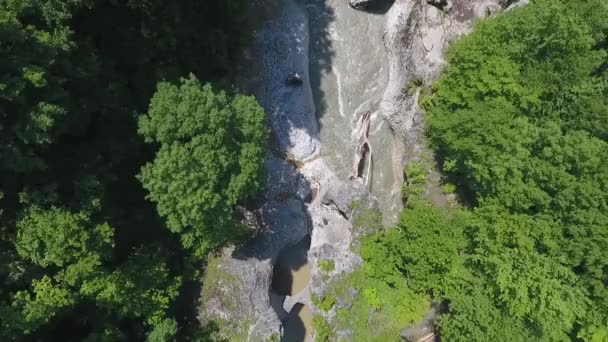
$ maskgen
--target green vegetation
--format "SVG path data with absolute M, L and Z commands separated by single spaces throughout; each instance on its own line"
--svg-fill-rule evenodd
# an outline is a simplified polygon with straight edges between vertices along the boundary
M 369 229 L 374 230 L 378 229 L 382 227 L 382 214 L 380 210 L 376 208 L 368 208 L 358 201 L 354 201 L 351 205 L 353 211 L 352 214 L 352 224 L 354 229 L 357 234 L 365 234 Z
M 608 323 L 608 256 L 606 252 L 608 245 L 608 172 L 604 166 L 608 154 L 608 79 L 607 64 L 608 3 L 601 1 L 538 1 L 528 7 L 480 24 L 473 35 L 465 38 L 452 48 L 449 55 L 449 66 L 434 87 L 435 93 L 427 102 L 431 141 L 444 158 L 444 172 L 467 192 L 478 207 L 475 217 L 476 227 L 465 232 L 473 249 L 464 253 L 483 252 L 471 267 L 488 281 L 483 287 L 490 302 L 518 323 L 525 335 L 546 339 L 556 339 L 580 333 L 583 337 Z M 453 334 L 448 318 L 442 330 Z
M 325 260 L 323 260 L 319 262 L 318 266 L 320 270 L 326 273 L 331 273 L 335 268 L 335 264 L 333 260 L 329 259 Z
M 422 101 L 428 114 L 430 143 L 440 157 L 448 183 L 458 187 L 443 190 L 450 193 L 456 190 L 473 206 L 472 210 L 436 208 L 421 198 L 418 186 L 425 182 L 424 173 L 417 164 L 408 167 L 407 207 L 398 226 L 364 238 L 361 250 L 366 278 L 387 284 L 392 291 L 402 288 L 430 295 L 433 301 L 448 303 L 449 309 L 438 322 L 441 335 L 446 341 L 563 341 L 568 340 L 603 341 L 608 335 L 608 173 L 605 166 L 608 154 L 608 4 L 600 0 L 560 1 L 537 0 L 527 6 L 479 23 L 472 34 L 450 47 L 447 67 L 439 81 L 434 84 L 433 93 Z M 381 288 L 365 285 L 363 293 L 369 307 L 378 308 L 388 296 Z M 364 323 L 354 323 L 365 313 L 347 316 L 352 328 Z M 361 304 L 355 303 L 350 312 L 356 312 Z
M 343 330 L 352 331 L 352 339 L 358 341 L 377 341 L 398 340 L 400 330 L 404 327 L 412 324 L 420 320 L 429 308 L 430 304 L 429 297 L 423 294 L 419 294 L 401 284 L 394 286 L 382 278 L 369 273 L 366 267 L 330 283 L 330 294 L 326 295 L 321 304 L 315 304 L 320 308 L 329 297 L 333 306 L 339 300 L 350 304 L 346 307 L 338 305 L 335 317 L 325 330 L 332 334 L 336 331 Z M 365 259 L 366 264 L 377 261 L 373 257 Z
M 336 298 L 332 295 L 328 295 L 321 298 L 318 297 L 314 295 L 312 297 L 313 302 L 317 308 L 318 307 L 321 311 L 327 312 L 331 310 L 335 304 L 336 302 Z
M 424 187 L 427 181 L 427 173 L 425 168 L 425 164 L 421 162 L 414 162 L 409 165 L 404 171 L 406 182 L 403 186 L 402 194 L 404 201 L 411 201 L 421 196 L 424 190 Z
M 327 321 L 322 318 L 324 317 L 318 316 L 314 316 L 312 324 L 313 326 L 315 337 L 315 341 L 323 342 L 327 342 L 331 341 L 334 335 Z
M 183 245 L 194 250 L 197 256 L 204 257 L 209 251 L 220 244 L 246 234 L 246 228 L 240 227 L 233 219 L 234 208 L 241 201 L 256 194 L 259 189 L 263 169 L 264 145 L 267 134 L 265 124 L 265 113 L 254 98 L 237 95 L 231 98 L 223 92 L 215 94 L 210 85 L 201 86 L 196 77 L 192 76 L 188 79 L 182 79 L 180 87 L 167 83 L 160 83 L 151 101 L 148 114 L 140 117 L 139 132 L 149 142 L 155 142 L 161 145 L 155 160 L 142 168 L 139 178 L 150 193 L 148 198 L 157 203 L 158 212 L 167 220 L 169 230 L 180 234 Z
M 248 24 L 250 1 L 242 0 L 211 2 L 188 0 L 171 2 L 157 0 L 114 1 L 98 0 L 44 1 L 0 1 L 0 257 L 0 341 L 51 340 L 61 335 L 65 340 L 112 341 L 163 341 L 207 336 L 207 332 L 188 326 L 193 314 L 174 304 L 184 285 L 193 281 L 206 250 L 237 238 L 230 210 L 257 191 L 261 150 L 266 135 L 263 112 L 252 98 L 212 91 L 210 86 L 200 86 L 194 77 L 228 87 L 231 67 L 252 31 Z M 136 113 L 149 112 L 140 119 L 140 137 Z M 180 78 L 191 73 L 195 75 L 176 86 Z M 146 199 L 146 189 L 159 211 Z M 159 91 L 149 104 L 156 87 Z M 180 234 L 172 235 L 165 227 Z

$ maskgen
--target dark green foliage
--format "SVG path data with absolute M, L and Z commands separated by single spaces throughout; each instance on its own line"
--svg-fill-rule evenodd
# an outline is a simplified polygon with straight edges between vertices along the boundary
M 149 112 L 140 118 L 139 131 L 147 141 L 159 143 L 160 148 L 154 161 L 143 167 L 139 178 L 150 193 L 149 198 L 156 203 L 159 213 L 167 219 L 167 226 L 174 232 L 180 233 L 183 246 L 193 249 L 196 255 L 203 257 L 210 249 L 224 242 L 232 240 L 242 234 L 241 229 L 233 220 L 233 211 L 237 203 L 252 196 L 259 190 L 267 131 L 265 124 L 265 113 L 254 98 L 242 96 L 230 97 L 223 92 L 215 94 L 210 85 L 201 86 L 197 79 L 192 76 L 188 79 L 182 79 L 179 87 L 166 83 L 161 83 L 151 101 Z
M 449 312 L 439 323 L 441 333 L 449 341 L 483 341 L 571 340 L 575 336 L 597 342 L 606 336 L 608 323 L 608 174 L 605 166 L 608 155 L 608 113 L 607 32 L 608 3 L 599 0 L 565 1 L 538 0 L 527 6 L 479 23 L 472 34 L 450 48 L 446 71 L 433 87 L 433 94 L 422 101 L 429 115 L 429 136 L 432 144 L 443 160 L 443 168 L 449 181 L 458 185 L 476 209 L 469 212 L 431 208 L 423 203 L 415 203 L 405 211 L 398 227 L 372 236 L 362 245 L 366 273 L 390 284 L 404 283 L 411 288 L 432 293 L 435 300 L 449 303 Z
M 0 259 L 0 340 L 49 340 L 60 335 L 67 340 L 108 341 L 135 340 L 167 340 L 177 333 L 177 323 L 172 317 L 184 317 L 172 306 L 183 278 L 192 278 L 191 254 L 179 248 L 179 243 L 164 231 L 162 222 L 135 176 L 143 165 L 154 157 L 153 149 L 137 133 L 137 113 L 146 110 L 157 83 L 162 80 L 175 81 L 189 72 L 208 80 L 226 82 L 230 69 L 251 31 L 247 24 L 250 2 L 245 0 L 221 1 L 139 1 L 77 0 L 63 1 L 7 0 L 0 3 Z M 252 191 L 247 182 L 237 176 L 234 193 Z M 257 169 L 245 162 L 242 172 L 252 177 Z M 235 106 L 247 106 L 248 100 L 241 100 Z M 244 148 L 243 153 L 257 153 Z

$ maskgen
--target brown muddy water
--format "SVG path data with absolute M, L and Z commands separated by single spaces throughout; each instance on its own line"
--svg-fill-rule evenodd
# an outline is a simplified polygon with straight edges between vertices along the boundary
M 307 253 L 310 247 L 311 240 L 309 235 L 295 245 L 288 246 L 281 251 L 274 268 L 272 282 L 272 288 L 274 293 L 281 306 L 287 296 L 296 296 L 306 289 L 311 280 L 311 270 L 308 261 Z M 291 342 L 312 341 L 312 313 L 308 307 L 301 303 L 296 303 L 283 320 L 284 336 L 282 341 Z

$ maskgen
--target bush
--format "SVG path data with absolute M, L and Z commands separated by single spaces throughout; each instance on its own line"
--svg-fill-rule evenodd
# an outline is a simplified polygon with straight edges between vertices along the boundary
M 335 268 L 335 264 L 333 260 L 329 259 L 327 260 L 320 261 L 318 266 L 320 270 L 326 273 L 331 273 Z

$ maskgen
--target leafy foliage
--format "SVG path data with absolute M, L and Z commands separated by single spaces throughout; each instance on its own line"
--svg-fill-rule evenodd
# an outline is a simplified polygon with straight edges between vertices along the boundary
M 332 322 L 330 331 L 339 330 L 347 330 L 352 331 L 353 340 L 362 341 L 383 341 L 398 339 L 401 328 L 415 323 L 422 319 L 425 312 L 429 309 L 430 303 L 428 296 L 417 293 L 409 288 L 402 282 L 393 287 L 383 279 L 374 278 L 367 275 L 365 269 L 360 269 L 351 274 L 330 284 L 331 293 L 325 297 L 340 303 L 350 303 L 346 305 L 337 305 L 336 316 Z M 365 264 L 376 261 L 365 258 Z
M 157 203 L 158 212 L 167 219 L 167 226 L 174 232 L 180 233 L 182 242 L 185 247 L 194 249 L 197 255 L 203 256 L 212 248 L 239 235 L 239 227 L 233 220 L 233 210 L 237 203 L 254 195 L 260 187 L 264 146 L 267 133 L 265 125 L 265 113 L 253 97 L 238 96 L 230 98 L 223 92 L 215 94 L 210 85 L 201 86 L 196 77 L 192 76 L 188 79 L 182 79 L 179 87 L 166 83 L 161 83 L 151 101 L 149 113 L 140 118 L 139 131 L 148 141 L 160 144 L 160 148 L 154 161 L 143 167 L 139 178 L 150 193 L 148 198 Z
M 431 294 L 434 301 L 448 303 L 449 309 L 438 322 L 442 338 L 452 341 L 568 341 L 576 336 L 588 341 L 602 340 L 606 335 L 607 313 L 608 249 L 608 174 L 604 165 L 608 155 L 608 146 L 605 123 L 608 118 L 608 101 L 607 2 L 594 0 L 570 2 L 537 0 L 527 6 L 479 23 L 472 34 L 464 38 L 450 48 L 446 70 L 423 102 L 429 117 L 429 139 L 440 157 L 449 183 L 457 185 L 474 208 L 470 210 L 434 208 L 423 200 L 409 201 L 398 226 L 365 238 L 361 249 L 366 277 L 394 286 Z M 411 183 L 406 194 L 411 194 L 426 181 L 418 165 L 411 165 L 406 172 Z M 374 288 L 365 292 L 370 304 L 376 306 L 382 298 Z
M 64 1 L 10 0 L 0 2 L 0 182 L 0 335 L 2 341 L 25 340 L 48 340 L 60 335 L 69 340 L 102 341 L 139 340 L 165 340 L 176 334 L 178 324 L 183 325 L 183 313 L 172 306 L 183 280 L 193 277 L 192 257 L 163 228 L 163 224 L 135 176 L 142 166 L 154 157 L 154 152 L 137 133 L 137 112 L 145 111 L 157 83 L 162 80 L 175 81 L 189 72 L 208 80 L 226 84 L 231 66 L 251 32 L 248 22 L 250 2 L 245 0 L 206 2 L 190 0 L 171 2 L 155 0 L 139 1 L 76 0 Z M 255 176 L 255 166 L 243 162 L 241 173 L 248 175 L 234 178 L 230 197 L 253 191 L 246 178 Z M 230 105 L 238 109 L 249 106 L 251 100 L 244 97 Z M 240 150 L 255 155 L 258 151 L 254 147 Z M 241 121 L 233 120 L 231 130 L 236 131 Z
M 361 250 L 368 277 L 432 294 L 435 301 L 449 302 L 449 311 L 439 322 L 441 333 L 447 340 L 551 341 L 569 340 L 576 335 L 586 340 L 602 339 L 607 321 L 608 241 L 608 183 L 608 175 L 603 162 L 608 156 L 606 125 L 608 118 L 607 25 L 608 6 L 604 1 L 589 0 L 572 2 L 538 0 L 527 6 L 479 23 L 474 32 L 451 47 L 446 70 L 423 102 L 429 117 L 429 139 L 443 160 L 443 168 L 450 184 L 457 184 L 476 208 L 471 211 L 438 209 L 418 200 L 405 210 L 398 226 L 368 237 Z M 415 165 L 410 168 L 414 185 L 419 173 Z
M 331 273 L 335 268 L 335 264 L 334 260 L 330 259 L 325 259 L 327 260 L 323 260 L 318 263 L 318 268 L 322 271 L 326 273 Z

